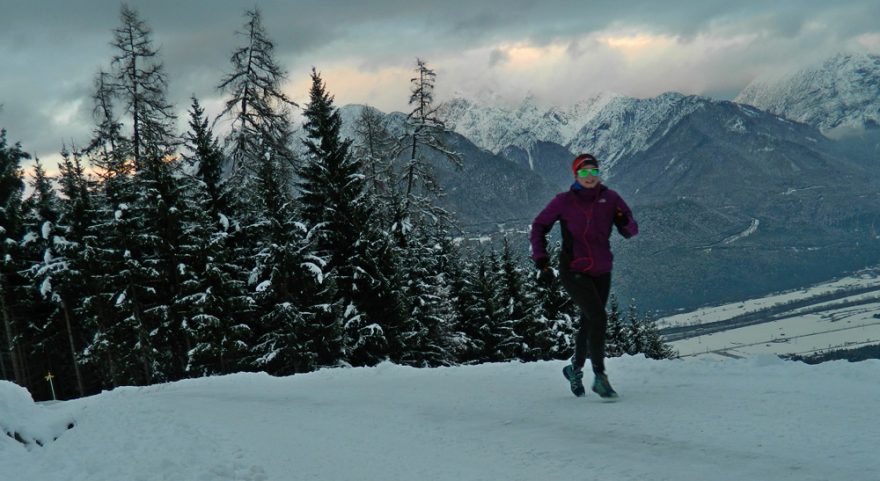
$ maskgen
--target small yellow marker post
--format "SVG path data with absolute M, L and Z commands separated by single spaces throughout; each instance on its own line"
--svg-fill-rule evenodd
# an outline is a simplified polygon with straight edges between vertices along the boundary
M 49 382 L 51 391 L 53 398 L 53 400 L 57 400 L 56 394 L 55 393 L 53 379 L 56 377 L 49 371 L 45 379 Z

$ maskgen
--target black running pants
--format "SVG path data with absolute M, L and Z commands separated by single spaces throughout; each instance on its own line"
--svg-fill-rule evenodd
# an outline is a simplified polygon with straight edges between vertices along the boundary
M 581 368 L 585 365 L 587 353 L 587 345 L 589 341 L 589 350 L 593 373 L 598 374 L 603 374 L 605 370 L 604 363 L 607 317 L 605 309 L 610 290 L 611 278 L 611 272 L 595 277 L 582 273 L 560 270 L 560 279 L 564 287 L 580 311 L 580 324 L 576 337 L 574 362 L 574 367 Z

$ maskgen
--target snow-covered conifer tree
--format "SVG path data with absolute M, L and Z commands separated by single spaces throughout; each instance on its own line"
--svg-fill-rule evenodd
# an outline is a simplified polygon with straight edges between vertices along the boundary
M 202 184 L 209 198 L 208 210 L 212 219 L 219 222 L 222 215 L 228 219 L 230 213 L 222 197 L 223 191 L 222 179 L 223 173 L 222 169 L 224 158 L 217 139 L 213 135 L 205 112 L 197 98 L 193 95 L 190 109 L 189 130 L 184 135 L 185 145 L 190 153 L 182 155 L 195 170 L 194 175 Z
M 497 303 L 504 318 L 501 322 L 508 322 L 514 326 L 514 331 L 520 339 L 520 343 L 514 355 L 518 358 L 524 360 L 536 360 L 541 358 L 544 351 L 548 350 L 549 346 L 547 342 L 551 336 L 546 325 L 539 322 L 539 318 L 535 316 L 535 300 L 526 289 L 525 276 L 513 254 L 509 241 L 506 236 L 502 242 L 502 248 L 499 260 Z
M 480 255 L 476 260 L 472 272 L 471 282 L 467 284 L 465 292 L 468 299 L 473 299 L 470 307 L 466 307 L 462 315 L 471 325 L 469 333 L 475 344 L 483 348 L 475 362 L 493 362 L 514 360 L 522 339 L 516 334 L 513 324 L 504 313 L 505 306 L 498 305 L 499 280 L 498 279 L 499 265 L 495 252 Z
M 70 266 L 68 261 L 55 245 L 63 241 L 57 237 L 59 230 L 58 222 L 62 212 L 59 199 L 38 157 L 33 167 L 33 192 L 25 202 L 25 235 L 21 246 L 26 264 L 25 275 L 30 282 L 29 289 L 23 291 L 17 302 L 25 306 L 28 313 L 27 320 L 22 327 L 22 341 L 27 347 L 28 355 L 34 360 L 39 372 L 52 370 L 66 379 L 76 378 L 80 396 L 84 392 L 81 375 L 76 358 L 75 347 L 69 341 L 73 334 L 69 317 L 64 317 L 71 312 L 65 310 L 57 289 L 65 287 L 65 274 Z M 75 385 L 61 381 L 56 387 L 57 395 L 68 396 Z
M 317 230 L 317 249 L 328 258 L 327 272 L 334 280 L 337 289 L 336 299 L 343 308 L 341 323 L 344 333 L 346 357 L 354 365 L 373 364 L 389 357 L 389 334 L 398 332 L 405 316 L 394 244 L 384 228 L 377 197 L 369 187 L 364 157 L 350 154 L 351 141 L 340 137 L 341 118 L 319 74 L 313 69 L 309 103 L 304 110 L 307 156 L 299 173 L 301 179 L 299 205 L 304 222 Z
M 192 182 L 186 192 L 186 202 L 198 213 L 185 226 L 186 244 L 193 270 L 184 283 L 184 289 L 177 302 L 186 314 L 186 329 L 193 342 L 187 353 L 187 372 L 193 374 L 229 373 L 252 367 L 246 361 L 252 346 L 253 334 L 251 326 L 256 308 L 252 293 L 247 288 L 248 268 L 235 257 L 234 241 L 238 233 L 234 212 L 229 210 L 221 183 L 223 155 L 210 129 L 204 111 L 197 100 L 193 97 L 190 112 L 189 130 L 184 136 L 189 153 L 184 157 L 194 171 L 193 176 L 184 178 Z
M 564 290 L 557 276 L 548 282 L 540 281 L 535 277 L 535 271 L 530 267 L 526 270 L 527 276 L 526 289 L 535 298 L 533 316 L 539 325 L 538 331 L 544 332 L 539 337 L 537 346 L 541 349 L 539 359 L 562 359 L 570 357 L 573 347 L 574 331 L 578 314 L 576 306 L 572 303 L 570 298 Z M 549 249 L 552 265 L 556 265 L 561 248 L 558 242 Z
M 625 325 L 625 336 L 627 345 L 626 352 L 631 355 L 644 353 L 646 342 L 643 321 L 639 314 L 637 306 L 634 299 L 632 299 L 627 309 Z
M 627 330 L 624 325 L 618 301 L 615 295 L 611 294 L 609 301 L 609 306 L 607 318 L 606 339 L 606 356 L 611 357 L 618 357 L 626 353 L 629 345 L 627 338 Z
M 654 359 L 671 359 L 677 357 L 677 352 L 668 344 L 664 342 L 653 320 L 645 318 L 643 322 L 644 327 L 645 345 L 644 353 L 647 358 Z
M 16 300 L 27 282 L 20 274 L 23 263 L 18 245 L 24 234 L 22 199 L 25 187 L 20 162 L 31 157 L 21 149 L 21 144 L 7 145 L 6 129 L 0 129 L 0 242 L 0 298 L 0 314 L 3 318 L 3 348 L 7 353 L 0 352 L 0 359 L 7 355 L 12 366 L 1 366 L 4 376 L 11 374 L 16 383 L 23 386 L 28 386 L 25 361 L 22 348 L 17 344 L 19 327 L 17 321 L 19 312 Z
M 317 228 L 297 220 L 291 197 L 280 174 L 280 160 L 274 157 L 271 147 L 266 145 L 256 180 L 258 208 L 254 211 L 258 216 L 248 228 L 249 237 L 255 241 L 253 257 L 256 261 L 250 277 L 250 281 L 258 307 L 254 330 L 255 341 L 250 354 L 252 367 L 273 373 L 284 374 L 310 371 L 318 367 L 338 365 L 343 359 L 342 327 L 339 323 L 341 308 L 334 295 L 336 289 L 333 277 L 328 275 L 327 260 L 316 246 L 318 237 Z

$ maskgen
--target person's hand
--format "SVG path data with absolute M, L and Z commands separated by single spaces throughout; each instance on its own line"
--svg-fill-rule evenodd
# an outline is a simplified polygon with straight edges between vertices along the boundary
M 548 286 L 553 283 L 556 277 L 553 269 L 548 267 L 548 268 L 538 271 L 538 275 L 537 278 L 540 284 L 545 285 L 543 286 Z
M 536 268 L 538 269 L 537 278 L 540 284 L 545 285 L 545 286 L 551 284 L 555 278 L 555 274 L 553 270 L 550 266 L 549 259 L 547 258 L 542 258 L 535 261 Z
M 619 228 L 623 228 L 629 224 L 629 220 L 627 215 L 619 208 L 616 211 L 614 218 L 614 224 Z

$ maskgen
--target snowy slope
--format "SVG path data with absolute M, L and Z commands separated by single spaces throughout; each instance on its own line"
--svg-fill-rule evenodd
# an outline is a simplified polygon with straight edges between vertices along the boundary
M 44 434 L 45 426 L 75 421 L 75 426 L 41 448 L 0 436 L 0 472 L 5 480 L 73 481 L 164 480 L 509 480 L 777 480 L 822 480 L 875 481 L 880 464 L 876 456 L 877 423 L 875 413 L 880 387 L 876 380 L 880 362 L 830 363 L 814 366 L 763 357 L 747 360 L 648 361 L 641 357 L 613 359 L 608 363 L 612 381 L 623 397 L 619 403 L 603 404 L 594 397 L 578 399 L 571 396 L 561 375 L 562 362 L 494 364 L 436 369 L 415 369 L 386 364 L 373 368 L 329 370 L 283 378 L 251 373 L 140 388 L 123 388 L 81 400 L 34 406 L 16 385 L 0 381 L 0 427 L 14 426 L 26 440 Z
M 735 101 L 752 105 L 761 109 L 818 127 L 827 133 L 837 130 L 880 128 L 880 56 L 865 54 L 840 54 L 781 78 L 768 77 L 756 79 L 739 94 Z

